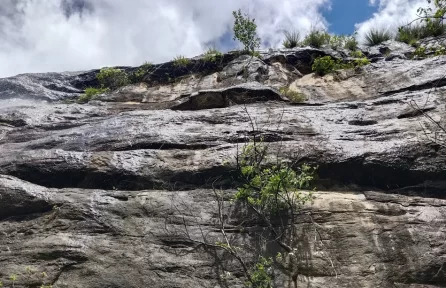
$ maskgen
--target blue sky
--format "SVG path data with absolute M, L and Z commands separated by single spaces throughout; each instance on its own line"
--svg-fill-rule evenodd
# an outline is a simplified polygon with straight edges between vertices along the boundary
M 323 11 L 323 15 L 330 25 L 328 31 L 337 34 L 352 34 L 355 29 L 354 25 L 363 22 L 372 17 L 373 13 L 377 12 L 378 8 L 377 5 L 373 6 L 369 4 L 369 0 L 332 0 L 331 10 L 326 9 Z

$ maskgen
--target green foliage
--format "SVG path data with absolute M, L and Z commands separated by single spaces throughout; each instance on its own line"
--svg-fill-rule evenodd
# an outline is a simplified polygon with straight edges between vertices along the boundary
M 244 182 L 235 195 L 235 199 L 246 203 L 265 215 L 271 215 L 276 213 L 285 209 L 293 209 L 297 206 L 311 200 L 313 195 L 301 193 L 299 189 L 308 188 L 313 177 L 315 169 L 309 166 L 304 164 L 299 171 L 295 171 L 288 163 L 284 162 L 268 167 L 262 167 L 267 163 L 263 163 L 267 151 L 267 147 L 258 142 L 256 143 L 251 143 L 245 146 L 242 151 L 239 169 Z
M 440 47 L 435 50 L 435 54 L 434 54 L 435 56 L 446 55 L 446 47 L 444 46 L 442 46 Z
M 312 70 L 317 74 L 321 76 L 323 76 L 334 71 L 338 66 L 338 64 L 332 57 L 328 56 L 323 56 L 325 57 L 320 57 L 314 60 L 312 67 Z
M 102 88 L 109 88 L 113 90 L 126 85 L 129 84 L 129 80 L 126 72 L 120 69 L 114 68 L 102 68 L 97 76 L 97 78 L 100 83 Z
M 313 47 L 317 48 L 321 48 L 324 45 L 329 43 L 330 41 L 330 36 L 326 31 L 318 30 L 313 30 L 304 38 L 303 43 L 304 45 Z
M 344 48 L 345 48 L 351 51 L 355 51 L 357 49 L 358 43 L 356 39 L 355 35 L 350 35 L 352 36 L 346 36 L 345 39 L 344 44 Z
M 331 48 L 335 50 L 339 49 L 339 48 L 344 46 L 345 36 L 341 35 L 331 35 L 329 39 L 329 44 Z
M 363 55 L 360 51 L 350 53 L 355 56 L 359 56 L 355 59 L 347 63 L 344 63 L 339 60 L 336 60 L 329 56 L 320 57 L 315 59 L 312 66 L 312 70 L 318 75 L 323 76 L 336 70 L 341 69 L 348 69 L 367 65 L 371 63 L 369 59 Z
M 244 46 L 245 51 L 253 52 L 260 47 L 260 39 L 257 35 L 257 26 L 254 19 L 249 18 L 247 14 L 243 15 L 240 9 L 237 11 L 233 11 L 234 21 L 234 25 L 233 29 L 234 35 L 233 40 L 237 40 L 241 42 Z
M 244 283 L 246 287 L 255 288 L 272 288 L 273 284 L 271 275 L 270 271 L 272 264 L 272 258 L 267 258 L 261 257 L 255 265 L 250 273 L 251 278 L 251 282 Z
M 153 68 L 153 64 L 149 62 L 145 62 L 144 64 L 140 66 L 137 70 L 130 75 L 130 82 L 133 83 L 137 83 L 142 81 L 146 75 L 150 73 L 151 72 Z
M 305 95 L 302 93 L 297 92 L 292 90 L 287 87 L 283 87 L 279 89 L 281 94 L 282 95 L 286 97 L 293 103 L 301 103 L 305 101 L 306 99 Z
M 3 287 L 3 283 L 4 282 L 0 281 L 0 287 Z
M 372 29 L 366 33 L 366 43 L 364 43 L 368 46 L 373 46 L 381 44 L 381 43 L 391 39 L 392 38 L 390 33 L 386 30 L 380 29 Z
M 440 36 L 446 34 L 446 28 L 441 21 L 431 21 L 430 23 L 410 24 L 402 26 L 398 28 L 398 32 L 395 39 L 413 46 L 419 40 L 429 37 L 435 37 Z
M 85 93 L 80 96 L 78 100 L 78 103 L 86 103 L 93 99 L 98 95 L 108 92 L 110 90 L 107 88 L 96 88 L 90 87 L 85 89 Z
M 214 48 L 210 48 L 204 53 L 203 60 L 206 62 L 212 63 L 216 63 L 217 61 L 223 57 L 223 54 Z
M 352 50 L 349 54 L 351 57 L 356 58 L 360 58 L 365 57 L 363 53 L 361 52 L 363 51 L 357 50 L 353 51 Z
M 361 67 L 367 65 L 371 63 L 369 59 L 365 57 L 363 57 L 353 60 L 353 66 L 356 67 Z
M 417 11 L 419 18 L 426 24 L 427 28 L 433 36 L 439 36 L 444 34 L 444 27 L 443 20 L 445 19 L 446 9 L 446 0 L 427 0 L 428 4 L 434 3 L 434 10 L 430 7 L 426 8 L 420 7 Z
M 296 30 L 292 31 L 288 31 L 288 30 L 284 32 L 285 39 L 283 42 L 283 44 L 284 48 L 288 48 L 289 49 L 294 48 L 300 46 L 300 33 Z
M 426 56 L 426 48 L 424 47 L 419 47 L 415 50 L 414 55 L 414 57 L 421 58 L 425 58 Z
M 184 68 L 188 66 L 191 62 L 190 59 L 189 59 L 182 55 L 179 55 L 174 58 L 173 63 L 174 66 L 180 68 Z

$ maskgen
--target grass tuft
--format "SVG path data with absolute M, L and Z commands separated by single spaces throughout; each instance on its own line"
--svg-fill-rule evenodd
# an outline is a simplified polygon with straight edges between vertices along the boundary
M 288 30 L 284 32 L 285 40 L 283 41 L 283 45 L 284 47 L 289 49 L 294 48 L 300 46 L 300 34 L 299 32 L 295 30 L 293 31 L 288 31 Z
M 386 30 L 382 29 L 371 29 L 370 31 L 366 33 L 366 40 L 365 44 L 368 46 L 373 46 L 378 45 L 392 38 L 390 33 Z
M 302 93 L 295 91 L 292 90 L 287 87 L 283 87 L 279 90 L 281 94 L 281 95 L 286 97 L 293 103 L 301 103 L 305 101 L 306 99 L 305 95 Z
M 330 41 L 330 36 L 326 31 L 318 30 L 313 30 L 304 38 L 303 43 L 304 45 L 309 46 L 316 48 L 320 48 L 324 45 L 328 44 Z

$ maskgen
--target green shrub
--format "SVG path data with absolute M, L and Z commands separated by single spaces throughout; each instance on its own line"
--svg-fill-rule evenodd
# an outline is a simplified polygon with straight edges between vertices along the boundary
M 416 56 L 418 58 L 425 58 L 426 56 L 426 48 L 424 47 L 419 47 L 415 50 L 414 54 L 414 58 Z
M 113 90 L 126 85 L 130 83 L 129 79 L 126 72 L 120 69 L 114 68 L 102 68 L 97 76 L 97 78 L 100 83 L 102 88 L 109 88 Z
M 371 63 L 369 59 L 365 57 L 360 57 L 362 58 L 355 59 L 353 62 L 354 67 L 363 67 L 361 66 L 369 65 Z
M 191 62 L 190 59 L 187 58 L 181 55 L 179 55 L 174 58 L 173 63 L 174 66 L 180 68 L 184 68 L 188 66 Z
M 289 49 L 294 48 L 300 46 L 300 34 L 298 31 L 294 30 L 295 31 L 286 31 L 284 32 L 285 40 L 283 41 L 283 45 L 284 47 Z
M 244 46 L 245 51 L 253 52 L 260 47 L 260 39 L 257 35 L 257 26 L 254 19 L 249 18 L 248 14 L 242 15 L 240 8 L 238 11 L 233 11 L 234 20 L 234 24 L 233 29 L 234 35 L 233 40 L 239 40 Z
M 251 282 L 247 282 L 245 283 L 245 287 L 254 288 L 273 288 L 273 281 L 271 273 L 269 271 L 272 265 L 272 258 L 266 258 L 261 256 L 250 272 Z
M 293 103 L 301 103 L 305 101 L 306 99 L 305 95 L 302 93 L 297 92 L 292 90 L 287 87 L 283 87 L 279 90 L 281 94 L 282 95 L 286 97 Z
M 108 92 L 110 90 L 107 88 L 96 88 L 90 87 L 85 89 L 85 93 L 80 96 L 78 100 L 78 103 L 86 103 L 93 99 L 98 95 Z
M 371 29 L 370 31 L 366 33 L 366 43 L 364 43 L 368 46 L 373 46 L 381 44 L 381 43 L 391 39 L 391 35 L 387 30 L 379 29 Z
M 214 48 L 208 48 L 208 50 L 204 53 L 203 60 L 206 62 L 214 63 L 218 61 L 217 60 L 222 58 L 223 56 L 223 54 L 216 49 Z
M 446 47 L 444 46 L 442 46 L 436 49 L 435 50 L 435 56 L 446 55 Z
M 359 50 L 354 50 L 356 51 L 352 51 L 348 54 L 352 57 L 355 58 L 360 58 L 364 57 L 364 54 Z
M 346 36 L 332 35 L 329 39 L 329 44 L 332 49 L 336 50 L 343 46 L 344 45 L 345 37 Z
M 153 68 L 153 64 L 149 62 L 145 62 L 144 64 L 140 66 L 137 70 L 130 75 L 130 82 L 133 83 L 137 83 L 142 81 L 146 75 L 150 73 L 151 72 Z
M 320 48 L 324 45 L 329 43 L 330 41 L 330 36 L 326 31 L 318 30 L 312 30 L 305 38 L 302 43 L 307 46 L 315 47 L 316 48 Z
M 316 167 L 312 167 L 305 164 L 301 166 L 300 170 L 296 171 L 285 161 L 271 167 L 264 167 L 266 163 L 262 162 L 267 151 L 267 147 L 256 142 L 246 145 L 243 149 L 240 159 L 239 168 L 244 184 L 238 188 L 235 199 L 243 202 L 251 206 L 256 208 L 258 212 L 267 216 L 271 216 L 284 209 L 297 206 L 313 199 L 312 193 L 303 193 L 299 190 L 309 188 L 311 182 L 313 178 Z
M 421 39 L 421 26 L 419 25 L 405 25 L 407 26 L 402 26 L 398 28 L 398 31 L 396 35 L 395 40 L 406 43 L 410 45 L 414 45 L 412 44 L 415 43 L 420 39 Z
M 351 36 L 347 36 L 345 37 L 344 48 L 349 49 L 347 50 L 355 51 L 357 49 L 358 43 L 355 36 L 353 35 Z
M 338 67 L 338 63 L 333 59 L 329 56 L 323 56 L 325 57 L 320 57 L 315 59 L 312 66 L 312 70 L 317 74 L 321 76 L 323 76 L 334 71 Z

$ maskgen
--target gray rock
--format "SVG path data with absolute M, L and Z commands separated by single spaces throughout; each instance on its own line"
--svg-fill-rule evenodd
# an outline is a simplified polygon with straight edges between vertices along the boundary
M 212 186 L 221 189 L 228 201 L 238 185 L 234 180 L 235 156 L 254 135 L 262 136 L 273 155 L 319 166 L 314 203 L 304 208 L 298 222 L 285 239 L 297 250 L 288 260 L 297 263 L 293 271 L 276 270 L 276 287 L 446 287 L 446 152 L 444 131 L 446 107 L 445 88 L 446 56 L 407 61 L 411 47 L 389 41 L 380 47 L 391 50 L 387 59 L 356 69 L 339 71 L 320 78 L 310 72 L 314 57 L 329 55 L 344 61 L 348 59 L 345 52 L 304 48 L 263 51 L 259 58 L 229 52 L 217 63 L 204 63 L 202 57 L 193 58 L 189 69 L 176 69 L 172 62 L 155 65 L 155 74 L 144 76 L 144 82 L 123 87 L 83 105 L 58 101 L 76 98 L 87 87 L 97 85 L 95 76 L 98 71 L 68 73 L 26 74 L 0 80 L 0 281 L 10 288 L 9 274 L 19 275 L 14 287 L 39 287 L 43 283 L 61 287 L 243 287 L 243 273 L 238 264 L 219 251 L 204 248 L 192 240 L 202 240 L 202 231 L 214 243 L 221 240 L 216 225 L 216 204 Z M 261 223 L 246 220 L 243 231 L 234 228 L 230 233 L 240 244 L 257 248 L 263 229 Z M 232 229 L 251 216 L 249 211 L 227 201 L 225 213 Z M 304 103 L 292 104 L 277 91 L 287 85 L 291 91 L 303 93 L 308 100 Z M 373 47 L 367 54 L 385 59 L 379 47 Z M 269 244 L 266 250 L 273 256 L 281 249 Z M 188 226 L 189 237 L 184 237 L 184 220 Z M 254 255 L 247 253 L 245 257 L 250 264 Z M 122 67 L 129 73 L 138 68 Z

